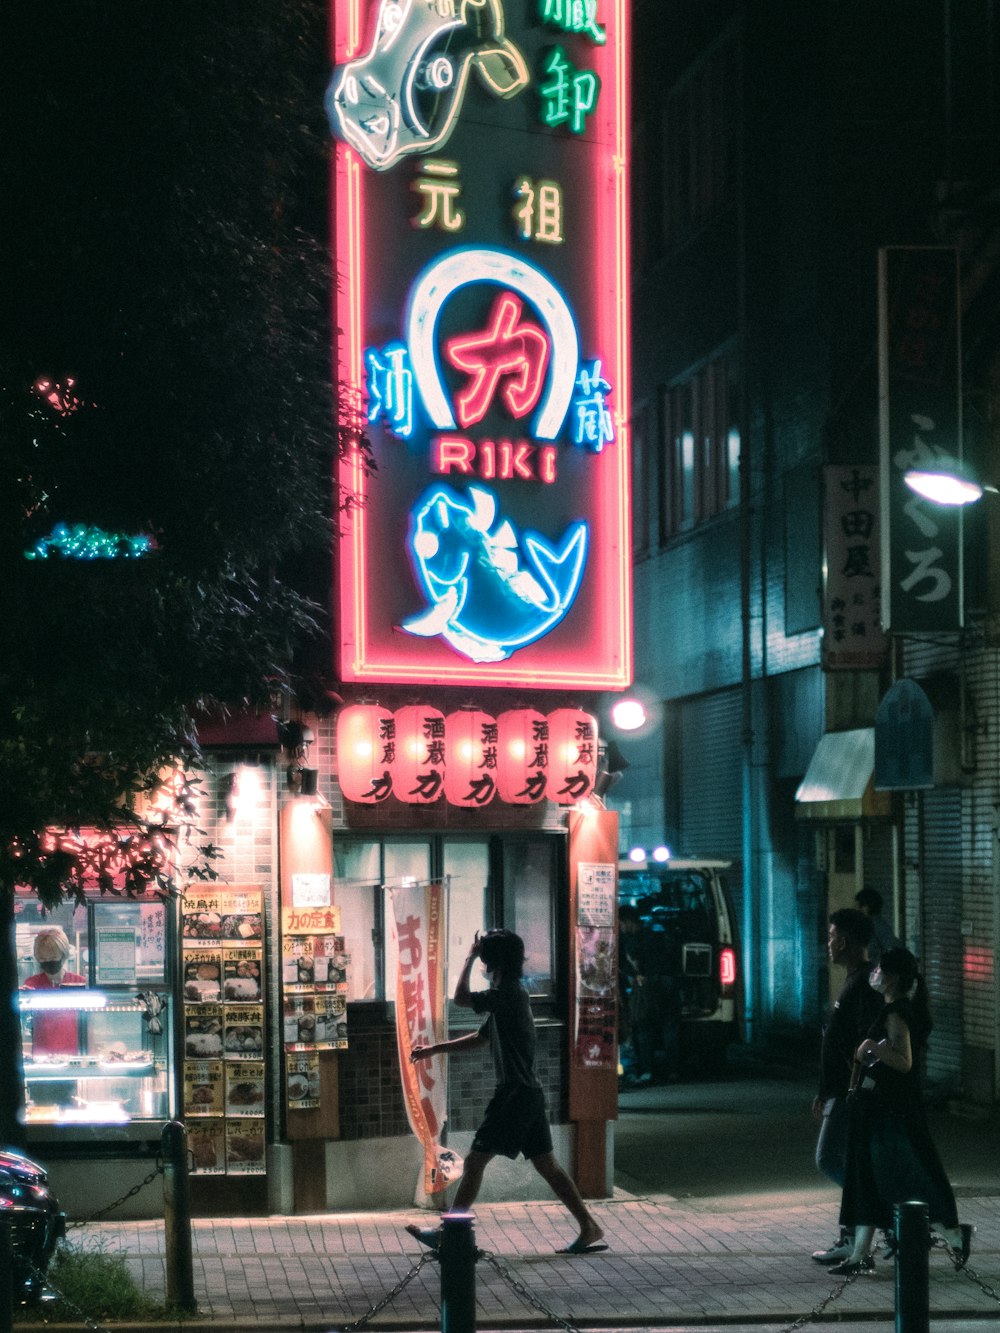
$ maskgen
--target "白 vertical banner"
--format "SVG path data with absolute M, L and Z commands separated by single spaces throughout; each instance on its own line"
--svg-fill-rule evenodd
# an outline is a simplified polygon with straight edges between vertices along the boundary
M 424 1192 L 428 1197 L 440 1192 L 453 1180 L 460 1165 L 454 1154 L 442 1149 L 440 1141 L 447 1114 L 447 1059 L 440 1055 L 412 1064 L 409 1056 L 414 1047 L 431 1045 L 446 1038 L 444 977 L 445 955 L 444 913 L 444 887 L 440 880 L 391 889 L 394 931 L 398 950 L 396 1025 L 401 1079 L 409 1123 L 424 1148 Z
M 963 622 L 962 510 L 943 508 L 912 493 L 903 479 L 909 469 L 947 469 L 962 457 L 959 296 L 957 251 L 950 247 L 888 247 L 879 253 L 879 330 L 880 448 L 882 493 L 882 625 L 895 632 L 944 632 L 960 628 Z
M 824 516 L 823 663 L 825 670 L 878 668 L 885 659 L 886 641 L 881 622 L 880 513 L 878 472 L 875 466 L 839 465 L 824 468 Z

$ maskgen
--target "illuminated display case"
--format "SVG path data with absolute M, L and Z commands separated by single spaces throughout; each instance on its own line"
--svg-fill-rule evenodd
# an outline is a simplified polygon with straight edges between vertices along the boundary
M 31 1143 L 74 1139 L 157 1139 L 164 1121 L 173 1117 L 176 1106 L 173 1027 L 167 981 L 172 929 L 170 909 L 160 899 L 92 901 L 44 913 L 36 900 L 18 894 L 15 912 L 26 1124 Z

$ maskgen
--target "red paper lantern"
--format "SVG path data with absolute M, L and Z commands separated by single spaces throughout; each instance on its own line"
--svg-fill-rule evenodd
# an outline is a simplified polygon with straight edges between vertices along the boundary
M 428 706 L 408 706 L 395 711 L 396 733 L 396 749 L 392 772 L 393 788 L 398 799 L 408 803 L 428 804 L 440 796 L 444 788 L 445 746 L 445 718 L 440 711 Z
M 495 718 L 477 710 L 466 709 L 448 714 L 445 725 L 446 748 L 445 787 L 446 798 L 452 805 L 475 808 L 486 805 L 493 799 L 497 788 L 498 725 Z
M 572 805 L 582 800 L 593 791 L 597 768 L 598 733 L 596 719 L 582 709 L 558 709 L 549 715 L 549 764 L 546 789 L 548 798 L 562 805 Z
M 375 803 L 385 799 L 392 791 L 391 766 L 395 756 L 395 718 L 389 710 L 373 704 L 348 705 L 338 714 L 336 738 L 339 782 L 345 799 L 361 803 Z
M 549 726 L 547 718 L 541 713 L 531 709 L 514 709 L 500 714 L 498 718 L 498 747 L 497 786 L 500 799 L 508 803 L 519 804 L 536 803 L 544 798 L 549 758 Z

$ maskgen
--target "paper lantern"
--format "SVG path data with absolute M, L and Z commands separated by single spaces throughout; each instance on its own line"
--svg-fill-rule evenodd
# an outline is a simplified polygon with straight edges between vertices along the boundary
M 477 710 L 465 709 L 448 714 L 445 725 L 446 745 L 445 792 L 449 803 L 458 806 L 476 808 L 489 804 L 496 792 L 498 723 L 495 718 Z
M 395 759 L 391 768 L 394 793 L 401 801 L 420 804 L 431 803 L 442 794 L 444 786 L 445 748 L 445 718 L 440 711 L 428 706 L 408 706 L 395 711 L 396 733 Z
M 596 719 L 582 709 L 558 709 L 549 715 L 549 764 L 546 789 L 548 798 L 563 806 L 578 803 L 591 793 L 596 779 L 598 740 Z
M 514 709 L 500 714 L 498 718 L 498 745 L 497 786 L 500 799 L 507 803 L 526 804 L 538 802 L 544 798 L 549 758 L 549 729 L 547 717 L 533 709 Z
M 391 767 L 395 754 L 395 720 L 391 711 L 374 704 L 348 705 L 338 714 L 336 738 L 339 782 L 345 799 L 361 803 L 375 803 L 387 798 L 392 790 Z

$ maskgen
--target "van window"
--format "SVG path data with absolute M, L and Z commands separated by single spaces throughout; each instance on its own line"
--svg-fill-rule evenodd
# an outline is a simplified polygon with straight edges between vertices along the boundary
M 698 870 L 652 869 L 621 870 L 619 878 L 619 901 L 637 908 L 647 937 L 646 951 L 649 956 L 660 960 L 664 973 L 681 978 L 683 1010 L 688 1015 L 706 1015 L 716 1009 L 722 993 L 717 962 L 720 940 L 720 912 L 726 909 L 717 898 L 712 879 Z

